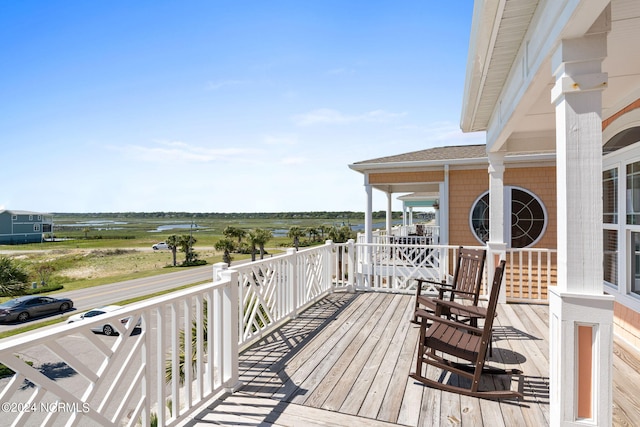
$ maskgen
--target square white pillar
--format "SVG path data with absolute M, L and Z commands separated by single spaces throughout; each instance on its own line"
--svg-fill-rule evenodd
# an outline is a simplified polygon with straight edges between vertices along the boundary
M 557 196 L 558 240 L 558 287 L 549 290 L 550 308 L 550 425 L 555 426 L 584 425 L 606 426 L 612 424 L 612 351 L 613 297 L 603 294 L 602 199 L 602 91 L 607 87 L 607 74 L 601 72 L 602 61 L 606 56 L 606 33 L 602 32 L 575 39 L 563 40 L 552 58 L 553 73 L 557 79 L 551 95 L 556 107 Z
M 487 283 L 493 283 L 493 275 L 496 267 L 500 260 L 506 259 L 506 254 L 507 244 L 505 241 L 505 227 L 511 225 L 511 217 L 506 213 L 504 203 L 505 196 L 504 189 L 504 173 L 505 169 L 504 162 L 505 152 L 494 152 L 488 153 L 489 165 L 488 171 L 489 175 L 489 240 L 487 243 L 488 256 L 487 263 L 487 273 L 488 271 Z M 506 303 L 506 286 L 501 286 L 498 301 L 500 303 Z

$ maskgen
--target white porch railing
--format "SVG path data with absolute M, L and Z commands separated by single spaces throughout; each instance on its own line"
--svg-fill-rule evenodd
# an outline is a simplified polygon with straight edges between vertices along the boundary
M 557 249 L 508 249 L 506 255 L 507 267 L 505 273 L 505 277 L 507 297 L 507 301 L 512 302 L 548 302 L 548 288 L 557 284 Z
M 1 381 L 0 401 L 3 406 L 2 425 L 90 425 L 113 426 L 142 424 L 147 427 L 157 415 L 158 425 L 174 425 L 207 399 L 236 385 L 238 376 L 237 366 L 238 340 L 233 331 L 237 329 L 237 272 L 226 272 L 220 281 L 169 294 L 85 321 L 37 331 L 0 342 L 0 362 L 14 371 L 14 375 Z M 108 322 L 118 330 L 119 337 L 107 337 L 93 334 L 89 328 Z M 125 326 L 119 319 L 134 316 Z M 142 322 L 139 331 L 133 328 L 140 318 Z
M 440 240 L 439 235 L 439 226 L 420 224 L 413 224 L 415 225 L 399 226 L 394 226 L 391 230 L 391 234 L 387 234 L 385 230 L 376 230 L 372 232 L 372 243 L 377 244 L 391 244 L 402 240 L 401 238 L 405 237 L 409 239 L 404 241 L 413 244 L 438 244 Z M 359 233 L 356 239 L 357 243 L 366 243 L 364 233 Z
M 14 371 L 13 375 L 0 380 L 0 401 L 3 405 L 2 425 L 91 425 L 112 426 L 141 424 L 147 426 L 155 416 L 159 425 L 174 426 L 186 420 L 207 402 L 219 394 L 233 390 L 238 384 L 238 355 L 240 351 L 273 331 L 286 321 L 336 288 L 389 292 L 413 292 L 415 278 L 424 277 L 439 281 L 451 274 L 457 247 L 401 244 L 359 244 L 352 241 L 344 244 L 328 243 L 322 246 L 299 251 L 289 250 L 286 254 L 228 269 L 222 264 L 214 265 L 212 282 L 131 305 L 113 313 L 79 323 L 60 325 L 0 341 L 0 362 Z M 552 277 L 549 261 L 551 252 L 537 251 L 511 251 L 507 254 L 508 262 L 518 266 L 520 272 L 507 280 L 519 286 L 517 298 L 543 298 Z M 89 329 L 105 322 L 113 325 L 121 332 L 117 338 L 93 334 Z M 118 320 L 128 316 L 134 318 L 125 325 Z M 139 318 L 143 324 L 139 330 L 132 329 Z
M 415 292 L 416 278 L 422 278 L 434 281 L 440 281 L 453 275 L 453 262 L 457 256 L 458 246 L 415 244 L 407 244 L 397 239 L 395 243 L 345 244 L 343 251 L 351 256 L 341 256 L 342 267 L 336 273 L 338 277 L 337 286 L 349 286 L 361 290 L 391 291 L 398 292 Z M 508 302 L 547 302 L 547 288 L 556 284 L 556 249 L 509 249 L 504 255 L 507 261 L 505 280 L 506 298 Z M 483 294 L 488 295 L 487 283 L 488 267 L 485 267 Z M 487 253 L 487 259 L 491 258 L 498 254 Z M 436 289 L 432 287 L 426 291 L 436 293 Z M 350 274 L 344 273 L 353 270 Z

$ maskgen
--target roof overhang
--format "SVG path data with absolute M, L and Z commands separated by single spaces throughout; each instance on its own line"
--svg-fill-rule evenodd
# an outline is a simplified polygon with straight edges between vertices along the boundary
M 489 152 L 515 150 L 525 134 L 535 140 L 529 143 L 530 148 L 555 147 L 555 111 L 550 94 L 554 81 L 551 65 L 551 58 L 562 40 L 580 37 L 593 30 L 607 13 L 611 13 L 611 30 L 608 36 L 608 54 L 603 63 L 603 70 L 609 73 L 609 84 L 603 95 L 603 119 L 624 107 L 625 102 L 640 84 L 638 73 L 640 62 L 636 55 L 629 55 L 640 36 L 640 23 L 635 0 L 567 0 L 549 1 L 523 0 L 476 0 L 474 8 L 461 118 L 461 129 L 465 132 L 487 131 L 487 148 Z
M 430 161 L 363 163 L 348 165 L 351 169 L 364 174 L 367 182 L 370 174 L 388 174 L 412 172 L 427 172 L 447 170 L 451 171 L 467 169 L 486 169 L 489 164 L 488 156 L 479 158 L 463 159 L 434 160 Z M 438 193 L 441 180 L 425 182 L 394 182 L 378 182 L 371 184 L 374 189 L 388 193 Z M 506 156 L 504 161 L 506 168 L 538 167 L 543 166 L 555 166 L 555 152 L 545 152 L 543 153 L 513 153 Z

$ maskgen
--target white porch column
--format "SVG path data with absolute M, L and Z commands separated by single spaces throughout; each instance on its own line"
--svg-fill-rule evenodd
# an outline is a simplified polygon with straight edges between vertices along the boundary
M 488 154 L 489 164 L 489 239 L 487 243 L 488 256 L 487 263 L 487 276 L 489 284 L 493 283 L 493 277 L 494 271 L 500 260 L 506 259 L 506 251 L 507 245 L 505 241 L 505 221 L 511 222 L 509 217 L 505 210 L 504 175 L 505 168 L 504 163 L 505 152 L 493 152 Z M 506 286 L 500 287 L 499 303 L 506 303 Z
M 413 225 L 413 207 L 409 207 L 409 225 Z
M 405 202 L 403 201 L 402 209 L 402 213 L 403 225 L 405 228 L 407 225 L 407 214 Z
M 439 183 L 439 229 L 440 245 L 449 245 L 449 173 L 449 165 L 444 165 L 444 182 Z
M 551 94 L 556 107 L 558 254 L 558 287 L 549 289 L 550 311 L 550 422 L 552 426 L 595 425 L 604 426 L 612 424 L 612 367 L 613 297 L 603 294 L 602 221 L 602 91 L 607 85 L 607 74 L 601 72 L 601 64 L 606 55 L 606 38 L 607 22 L 603 19 L 600 33 L 562 41 L 552 58 L 552 70 L 557 80 Z
M 391 236 L 392 230 L 392 193 L 388 192 L 386 193 L 387 197 L 386 218 L 386 234 L 387 236 Z
M 365 243 L 372 243 L 372 186 L 368 182 L 368 174 L 365 177 L 365 188 L 367 200 L 366 201 L 365 220 L 364 224 L 365 238 Z

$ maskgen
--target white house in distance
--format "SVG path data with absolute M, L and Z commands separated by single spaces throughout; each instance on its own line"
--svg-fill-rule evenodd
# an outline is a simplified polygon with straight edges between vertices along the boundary
M 38 243 L 42 242 L 45 234 L 52 232 L 53 222 L 53 218 L 51 214 L 21 210 L 0 210 L 0 244 L 15 244 Z

